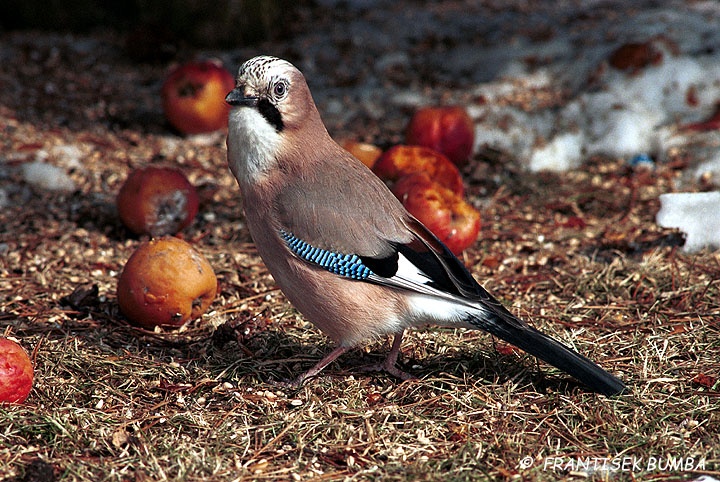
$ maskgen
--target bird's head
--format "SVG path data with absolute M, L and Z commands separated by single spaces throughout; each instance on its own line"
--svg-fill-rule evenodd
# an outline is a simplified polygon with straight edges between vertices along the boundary
M 258 56 L 243 63 L 238 72 L 236 80 L 236 86 L 226 97 L 226 102 L 234 107 L 244 107 L 256 110 L 278 133 L 297 128 L 306 120 L 310 110 L 314 110 L 314 103 L 303 75 L 295 66 L 285 60 L 268 56 Z
M 237 75 L 235 88 L 226 95 L 226 102 L 231 106 L 227 144 L 229 165 L 241 185 L 251 185 L 264 179 L 282 165 L 294 164 L 299 165 L 300 158 L 290 155 L 291 152 L 302 152 L 301 146 L 314 144 L 328 136 L 303 75 L 295 66 L 285 60 L 268 56 L 259 56 L 242 63 Z

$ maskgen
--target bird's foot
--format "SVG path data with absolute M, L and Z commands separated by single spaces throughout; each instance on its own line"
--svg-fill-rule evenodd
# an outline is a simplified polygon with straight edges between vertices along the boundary
M 417 379 L 417 377 L 400 369 L 394 364 L 389 364 L 386 359 L 385 362 L 367 366 L 361 367 L 360 366 L 359 370 L 365 372 L 385 372 L 401 380 L 405 381 Z
M 268 380 L 265 382 L 272 386 L 280 389 L 291 390 L 296 390 L 300 388 L 304 382 L 306 378 L 301 375 L 293 380 Z
M 385 372 L 403 381 L 414 380 L 419 379 L 416 376 L 402 370 L 393 364 L 389 364 L 386 359 L 385 362 L 359 367 L 358 370 L 362 372 Z M 292 380 L 274 380 L 267 382 L 279 388 L 297 390 L 310 378 L 317 376 L 317 372 L 311 370 L 304 373 Z
M 366 371 L 374 371 L 385 372 L 403 381 L 418 379 L 413 375 L 408 373 L 398 368 L 396 365 L 400 352 L 400 348 L 403 335 L 402 331 L 395 334 L 391 349 L 386 358 L 382 363 L 374 365 L 363 367 L 359 370 Z
M 313 367 L 300 375 L 292 381 L 282 381 L 272 382 L 272 383 L 284 388 L 293 389 L 299 389 L 307 379 L 315 377 L 329 364 L 348 350 L 348 347 L 341 346 L 335 349 L 329 354 L 321 360 Z

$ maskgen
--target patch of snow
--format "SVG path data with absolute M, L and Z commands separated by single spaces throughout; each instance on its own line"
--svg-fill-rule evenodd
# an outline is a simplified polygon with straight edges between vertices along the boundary
M 660 195 L 661 207 L 656 217 L 656 223 L 662 227 L 680 229 L 686 236 L 684 250 L 691 253 L 705 247 L 720 248 L 720 191 L 714 192 L 682 193 L 669 193 Z
M 553 139 L 544 146 L 540 148 L 536 148 L 531 154 L 529 167 L 531 171 L 537 171 L 546 170 L 560 172 L 576 167 L 580 164 L 584 141 L 584 136 L 580 133 L 566 133 L 558 136 Z
M 56 166 L 40 161 L 34 161 L 22 165 L 22 171 L 23 177 L 26 182 L 34 187 L 50 191 L 67 192 L 75 191 L 76 187 L 74 181 L 69 177 L 65 170 Z
M 442 7 L 399 8 L 381 0 L 321 0 L 327 8 L 340 3 L 350 5 L 358 13 L 346 30 L 332 30 L 333 43 L 309 43 L 305 63 L 312 63 L 311 77 L 321 88 L 314 91 L 318 96 L 353 97 L 352 90 L 371 89 L 369 98 L 386 105 L 381 99 L 391 95 L 395 105 L 412 107 L 422 100 L 418 94 L 408 95 L 404 103 L 402 91 L 388 86 L 387 69 L 394 66 L 426 72 L 421 90 L 428 103 L 457 103 L 451 96 L 483 100 L 465 105 L 476 123 L 476 150 L 484 146 L 505 150 L 531 170 L 550 165 L 552 169 L 577 167 L 588 155 L 601 154 L 629 159 L 637 155 L 649 155 L 659 162 L 667 159 L 670 147 L 690 152 L 699 133 L 678 132 L 677 125 L 704 119 L 720 100 L 720 7 L 718 2 L 640 1 L 631 10 L 616 2 L 539 2 L 531 9 L 498 9 L 490 15 L 481 7 L 447 1 Z M 345 61 L 335 45 L 343 40 L 359 48 L 374 68 L 365 70 L 357 85 L 332 86 L 333 71 L 343 67 Z M 616 70 L 607 61 L 618 47 L 630 43 L 645 43 L 660 56 L 655 61 L 629 72 Z M 511 99 L 532 97 L 535 89 L 564 93 L 563 104 L 522 110 Z M 344 111 L 336 108 L 325 112 L 330 120 L 345 120 Z M 417 49 L 418 38 L 436 40 L 426 48 Z M 381 14 L 376 5 L 387 6 L 392 11 Z M 569 138 L 575 139 L 573 145 L 563 145 Z M 420 90 L 416 84 L 406 90 Z M 700 162 L 707 158 L 690 156 Z M 386 108 L 384 116 L 394 114 Z M 448 95 L 448 87 L 457 94 Z

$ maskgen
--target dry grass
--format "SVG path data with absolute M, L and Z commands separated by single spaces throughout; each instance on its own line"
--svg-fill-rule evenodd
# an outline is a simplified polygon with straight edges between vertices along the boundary
M 439 329 L 410 333 L 403 346 L 403 362 L 420 380 L 403 383 L 386 376 L 360 373 L 356 368 L 376 359 L 389 347 L 382 339 L 345 356 L 297 392 L 273 385 L 310 366 L 331 348 L 323 336 L 305 322 L 279 294 L 255 252 L 243 225 L 236 187 L 225 166 L 223 138 L 179 139 L 163 130 L 151 79 L 159 69 L 120 64 L 113 70 L 120 82 L 104 80 L 101 69 L 40 111 L 25 102 L 43 89 L 23 64 L 16 67 L 24 98 L 9 88 L 0 103 L 4 168 L 0 184 L 10 196 L 0 215 L 0 328 L 16 337 L 33 353 L 37 380 L 27 405 L 0 407 L 0 479 L 96 481 L 157 480 L 442 480 L 514 479 L 664 480 L 690 475 L 690 471 L 647 469 L 650 458 L 693 458 L 705 468 L 691 473 L 720 474 L 720 253 L 681 254 L 676 233 L 660 230 L 654 223 L 658 193 L 669 191 L 681 171 L 669 163 L 652 172 L 632 171 L 616 160 L 592 159 L 580 170 L 557 176 L 526 174 L 509 164 L 479 162 L 466 172 L 471 200 L 483 205 L 483 233 L 477 245 L 466 253 L 465 262 L 488 289 L 537 326 L 572 345 L 624 379 L 632 389 L 628 395 L 610 399 L 584 391 L 560 373 L 480 333 Z M 119 270 L 140 240 L 128 236 L 113 211 L 114 194 L 131 168 L 151 162 L 178 165 L 199 187 L 202 199 L 201 215 L 184 236 L 206 254 L 217 272 L 221 289 L 210 313 L 181 332 L 150 333 L 129 327 L 118 312 L 114 291 Z M 17 167 L 45 150 L 51 163 L 64 165 L 59 145 L 78 146 L 83 164 L 72 171 L 79 188 L 73 195 L 34 191 L 22 181 Z M 595 458 L 640 461 L 640 468 L 627 471 L 573 470 L 567 463 Z M 81 105 L 99 90 L 107 100 L 102 112 L 68 109 L 68 105 Z M 94 285 L 98 293 L 68 298 L 76 289 Z M 62 114 L 66 120 L 61 128 L 51 122 Z

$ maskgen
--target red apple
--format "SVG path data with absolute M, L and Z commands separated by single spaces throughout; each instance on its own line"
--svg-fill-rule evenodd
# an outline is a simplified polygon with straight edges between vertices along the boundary
M 633 74 L 637 73 L 647 66 L 661 64 L 663 59 L 663 52 L 656 47 L 650 40 L 646 42 L 632 42 L 624 44 L 619 47 L 611 53 L 608 59 L 609 64 L 616 69 L 629 72 Z
M 451 190 L 459 196 L 463 196 L 464 190 L 461 176 L 457 167 L 444 155 L 430 148 L 418 146 L 397 145 L 384 152 L 374 165 L 373 170 L 378 177 L 392 184 L 406 175 L 416 173 L 427 173 L 434 181 Z
M 154 237 L 169 234 L 175 234 L 191 224 L 198 211 L 199 202 L 197 193 L 194 187 L 180 171 L 171 168 L 155 167 L 146 167 L 132 172 L 120 189 L 116 202 L 120 219 L 126 227 L 136 234 L 149 234 Z
M 6 338 L 0 338 L 0 404 L 7 403 L 23 403 L 27 398 L 32 388 L 33 378 L 33 369 L 31 361 L 24 349 L 16 342 Z
M 459 106 L 450 106 L 446 107 L 428 107 L 418 110 L 413 116 L 406 129 L 406 144 L 417 145 L 428 147 L 442 153 L 458 166 L 462 166 L 466 164 L 472 153 L 475 133 L 473 121 L 465 109 Z
M 219 62 L 207 60 L 190 62 L 179 66 L 172 70 L 162 85 L 161 94 L 164 113 L 170 124 L 182 134 L 195 134 L 213 131 L 227 127 L 229 108 L 225 101 L 226 94 L 234 88 L 234 78 Z
M 172 237 L 164 237 L 142 243 L 127 261 L 118 281 L 117 294 L 118 303 L 122 312 L 131 322 L 145 328 L 151 329 L 157 326 L 178 327 L 193 319 L 200 317 L 207 309 L 214 299 L 217 288 L 217 280 L 213 270 L 206 258 L 185 241 Z
M 402 178 L 394 185 L 393 192 L 409 212 L 421 222 L 447 246 L 453 253 L 458 254 L 473 244 L 476 240 L 480 230 L 480 213 L 454 192 L 433 181 L 427 173 L 414 173 Z
M 375 163 L 382 153 L 382 150 L 378 147 L 372 144 L 360 142 L 352 140 L 346 140 L 341 143 L 341 146 L 368 167 L 372 169 Z

